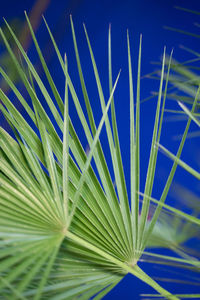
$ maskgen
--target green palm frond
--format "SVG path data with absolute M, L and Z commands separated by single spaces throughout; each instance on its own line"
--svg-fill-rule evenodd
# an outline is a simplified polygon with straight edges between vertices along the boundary
M 159 147 L 167 156 L 173 160 L 177 160 L 177 163 L 183 168 L 199 180 L 200 180 L 200 173 L 194 169 L 190 167 L 190 166 L 180 159 L 176 159 L 178 158 L 172 153 L 164 147 L 161 145 L 159 145 Z
M 152 263 L 158 260 L 162 264 L 166 265 L 168 260 L 171 266 L 177 266 L 199 273 L 199 250 L 197 246 L 197 238 L 199 235 L 199 224 L 200 226 L 198 197 L 193 199 L 193 193 L 186 189 L 186 188 L 179 188 L 180 196 L 183 200 L 186 195 L 187 193 L 189 197 L 187 203 L 183 201 L 181 203 L 184 210 L 186 208 L 186 213 L 164 203 L 160 200 L 156 200 L 151 196 L 149 198 L 152 203 L 157 206 L 162 206 L 163 210 L 155 226 L 152 234 L 148 242 L 148 247 L 165 247 L 170 248 L 177 253 L 179 257 L 165 256 L 161 254 L 156 254 L 145 250 L 143 254 L 147 261 L 149 260 Z M 168 90 L 168 98 L 177 101 L 181 109 L 165 110 L 174 114 L 173 120 L 177 122 L 179 120 L 183 121 L 188 120 L 189 124 L 192 120 L 199 128 L 200 123 L 199 120 L 200 115 L 199 112 L 199 67 L 198 65 L 200 56 L 199 52 L 181 45 L 181 49 L 194 56 L 194 58 L 180 63 L 173 59 L 170 63 L 171 65 L 171 73 L 169 77 L 169 80 L 172 85 Z M 180 158 L 180 156 L 174 154 L 159 143 L 157 143 L 157 147 L 166 155 L 198 180 L 200 179 L 200 174 L 197 168 L 193 168 L 187 163 Z M 199 38 L 198 34 L 183 30 L 170 27 L 164 27 L 167 29 L 183 34 Z M 200 294 L 194 294 L 177 294 L 176 296 L 182 299 L 198 299 Z M 183 245 L 192 239 L 194 245 L 194 238 L 195 240 L 195 250 Z M 199 12 L 179 7 L 175 8 L 194 14 L 199 15 Z M 147 294 L 142 296 L 148 299 L 160 298 L 158 295 Z M 167 217 L 162 216 L 165 210 L 167 210 Z M 188 134 L 188 138 L 193 136 L 193 133 Z M 193 211 L 190 214 L 187 210 L 188 208 Z M 196 131 L 197 137 L 200 131 Z M 169 64 L 169 59 L 167 58 L 167 64 Z M 139 194 L 144 198 L 143 193 Z
M 193 112 L 192 114 L 187 107 L 181 103 L 179 103 L 180 106 L 187 115 L 196 123 L 199 128 L 200 126 L 200 122 L 197 117 L 200 115 L 200 114 L 196 114 L 196 115 L 195 117 Z
M 114 102 L 114 95 L 119 77 L 112 83 L 111 34 L 109 30 L 109 83 L 110 93 L 107 102 L 103 89 L 88 34 L 85 27 L 84 28 L 97 86 L 102 112 L 102 117 L 98 127 L 95 123 L 94 116 L 91 106 L 81 65 L 73 23 L 71 18 L 71 25 L 78 70 L 89 122 L 84 114 L 80 101 L 68 71 L 67 58 L 63 59 L 46 21 L 46 25 L 64 75 L 64 102 L 58 91 L 46 63 L 28 18 L 26 15 L 31 34 L 51 91 L 49 92 L 10 26 L 5 23 L 21 54 L 28 70 L 27 75 L 11 48 L 9 42 L 1 29 L 0 32 L 15 69 L 32 102 L 31 107 L 10 77 L 0 68 L 1 74 L 28 115 L 30 123 L 18 110 L 6 94 L 0 89 L 1 110 L 13 131 L 15 138 L 11 137 L 2 127 L 0 131 L 1 148 L 0 173 L 0 277 L 1 299 L 91 299 L 100 299 L 107 293 L 129 272 L 151 286 L 161 295 L 169 299 L 178 299 L 163 288 L 145 273 L 137 264 L 151 236 L 168 193 L 183 147 L 191 121 L 189 119 L 175 160 L 159 203 L 149 224 L 148 217 L 152 195 L 158 151 L 161 133 L 170 66 L 169 65 L 163 98 L 164 71 L 165 67 L 165 51 L 163 58 L 156 114 L 144 194 L 141 212 L 139 208 L 140 173 L 140 95 L 141 39 L 139 49 L 136 102 L 134 101 L 130 43 L 127 34 L 130 99 L 131 198 L 129 202 L 120 147 Z M 85 152 L 69 114 L 68 99 L 70 93 L 90 149 L 89 155 Z M 116 185 L 115 189 L 99 138 L 104 122 L 107 136 Z M 51 119 L 41 102 L 38 90 L 39 90 L 52 115 Z M 98 175 L 93 169 L 91 161 L 94 160 Z M 108 110 L 111 105 L 111 122 L 108 116 Z
M 177 161 L 178 164 L 188 172 L 198 179 L 199 181 L 200 179 L 200 172 L 191 167 L 186 163 L 171 152 L 163 146 L 162 145 L 158 145 L 158 146 L 161 150 L 165 154 L 174 161 Z M 195 109 L 197 104 L 199 100 L 199 96 L 200 88 L 198 88 L 195 99 L 194 100 L 193 106 L 191 111 L 183 104 L 184 103 L 178 102 L 183 111 L 189 118 L 189 122 L 191 122 L 191 119 L 198 127 L 200 126 L 200 122 L 198 118 L 198 114 L 194 115 Z

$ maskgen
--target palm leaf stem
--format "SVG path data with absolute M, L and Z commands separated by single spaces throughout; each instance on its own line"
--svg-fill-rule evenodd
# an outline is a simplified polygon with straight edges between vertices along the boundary
M 93 251 L 103 257 L 107 260 L 115 264 L 128 273 L 129 273 L 135 276 L 149 285 L 153 288 L 160 294 L 170 300 L 176 300 L 180 299 L 173 295 L 163 288 L 151 278 L 136 265 L 132 267 L 127 264 L 126 263 L 119 260 L 112 256 L 95 246 L 80 238 L 74 234 L 67 230 L 66 237 L 81 245 Z

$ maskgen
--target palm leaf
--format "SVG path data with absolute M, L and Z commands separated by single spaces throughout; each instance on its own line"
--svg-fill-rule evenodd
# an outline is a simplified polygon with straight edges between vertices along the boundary
M 27 16 L 27 20 L 35 46 L 54 97 L 54 101 L 10 26 L 6 23 L 9 31 L 21 53 L 29 72 L 29 78 L 19 63 L 1 29 L 1 35 L 18 74 L 27 90 L 32 102 L 33 109 L 28 104 L 8 75 L 1 69 L 2 75 L 28 114 L 32 123 L 28 123 L 23 115 L 19 112 L 5 93 L 0 90 L 2 112 L 13 130 L 16 141 L 1 128 L 0 135 L 1 140 L 0 181 L 1 185 L 0 196 L 1 205 L 0 218 L 0 257 L 1 261 L 0 272 L 5 278 L 1 283 L 2 295 L 9 298 L 47 299 L 88 299 L 95 296 L 98 300 L 120 281 L 126 273 L 131 273 L 154 288 L 160 294 L 170 299 L 177 299 L 157 283 L 136 265 L 158 218 L 160 206 L 156 211 L 148 233 L 145 233 L 149 203 L 153 185 L 158 150 L 154 147 L 160 138 L 167 84 L 162 109 L 161 104 L 165 60 L 163 58 L 163 70 L 161 78 L 152 144 L 147 175 L 145 192 L 147 195 L 143 203 L 141 217 L 139 225 L 139 197 L 137 192 L 139 188 L 140 164 L 140 80 L 141 58 L 141 41 L 140 43 L 138 65 L 136 114 L 134 111 L 132 73 L 130 47 L 128 38 L 128 54 L 130 93 L 131 129 L 131 177 L 134 182 L 131 193 L 131 211 L 129 204 L 120 148 L 113 96 L 118 79 L 112 85 L 111 48 L 111 37 L 109 32 L 109 75 L 110 95 L 106 103 L 91 44 L 85 27 L 84 28 L 94 72 L 102 110 L 102 117 L 98 127 L 96 127 L 81 66 L 72 19 L 71 20 L 73 38 L 80 80 L 89 118 L 89 125 L 86 119 L 73 83 L 70 77 L 66 60 L 63 60 L 55 41 L 46 22 L 46 25 L 63 71 L 65 92 L 63 102 L 51 76 Z M 68 91 L 70 92 L 91 151 L 87 157 L 68 113 Z M 99 138 L 104 122 L 105 124 L 117 189 L 113 186 Z M 39 100 L 35 86 L 39 88 L 59 128 L 57 132 L 50 117 Z M 160 204 L 164 202 L 177 165 L 175 162 Z M 189 126 L 188 124 L 177 157 L 180 156 Z M 93 158 L 99 174 L 95 174 L 91 164 Z M 112 123 L 107 115 L 111 103 Z M 60 131 L 63 137 L 63 142 L 59 136 Z

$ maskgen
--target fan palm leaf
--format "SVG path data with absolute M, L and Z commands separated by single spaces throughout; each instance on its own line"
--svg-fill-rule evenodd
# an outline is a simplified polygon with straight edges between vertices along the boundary
M 0 89 L 1 110 L 13 130 L 15 140 L 2 127 L 0 133 L 1 144 L 0 177 L 0 201 L 1 205 L 0 218 L 0 273 L 3 278 L 0 282 L 1 298 L 24 299 L 88 299 L 92 297 L 101 298 L 121 280 L 126 273 L 131 273 L 151 286 L 168 299 L 178 299 L 163 288 L 151 278 L 137 265 L 155 225 L 171 184 L 189 127 L 188 122 L 181 145 L 161 199 L 161 206 L 158 205 L 150 225 L 147 221 L 155 173 L 158 149 L 155 145 L 159 143 L 161 132 L 167 86 L 166 82 L 163 103 L 162 96 L 165 61 L 164 53 L 157 108 L 143 203 L 140 217 L 139 207 L 140 171 L 140 90 L 141 42 L 139 50 L 136 107 L 136 113 L 134 107 L 132 70 L 129 37 L 128 38 L 128 63 L 129 67 L 131 135 L 130 139 L 131 153 L 131 208 L 129 203 L 120 148 L 114 102 L 114 94 L 119 77 L 112 84 L 111 35 L 109 31 L 109 77 L 110 95 L 106 103 L 94 56 L 87 32 L 84 27 L 98 90 L 102 111 L 101 122 L 96 126 L 81 66 L 73 23 L 71 18 L 72 32 L 80 80 L 89 120 L 87 121 L 68 71 L 67 60 L 62 58 L 49 27 L 45 22 L 64 74 L 65 82 L 65 93 L 63 101 L 51 76 L 28 18 L 26 14 L 27 20 L 35 46 L 52 92 L 53 99 L 10 26 L 6 24 L 29 70 L 29 76 L 23 69 L 12 50 L 2 30 L 0 32 L 15 68 L 29 95 L 32 102 L 32 107 L 28 104 L 21 92 L 1 67 L 0 72 L 28 115 L 30 122 L 20 113 L 6 94 Z M 70 92 L 90 148 L 89 155 L 85 153 L 68 112 L 68 96 Z M 104 122 L 107 135 L 117 190 L 115 190 L 99 138 Z M 47 114 L 36 90 L 39 89 L 50 110 L 53 119 Z M 100 182 L 90 163 L 94 159 Z M 111 104 L 112 123 L 109 119 L 107 113 Z

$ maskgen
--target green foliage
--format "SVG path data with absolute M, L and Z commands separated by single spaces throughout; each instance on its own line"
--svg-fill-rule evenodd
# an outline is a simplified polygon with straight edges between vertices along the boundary
M 167 228 L 161 213 L 162 226 L 158 218 L 163 207 L 199 225 L 199 219 L 185 214 L 166 205 L 165 201 L 178 164 L 184 165 L 180 158 L 182 151 L 197 102 L 198 97 L 196 97 L 176 156 L 168 153 L 174 162 L 160 200 L 153 199 L 152 195 L 162 126 L 171 60 L 168 67 L 164 89 L 165 65 L 165 51 L 164 51 L 153 134 L 141 211 L 139 210 L 140 188 L 140 84 L 142 38 L 139 47 L 136 102 L 134 102 L 132 64 L 129 36 L 127 33 L 128 62 L 130 95 L 130 158 L 131 198 L 129 202 L 121 154 L 115 110 L 114 97 L 120 73 L 112 84 L 111 31 L 109 30 L 108 54 L 109 60 L 109 83 L 110 93 L 108 101 L 106 101 L 89 38 L 85 26 L 84 28 L 96 81 L 102 112 L 101 122 L 96 126 L 81 65 L 73 23 L 71 18 L 71 25 L 76 58 L 81 85 L 89 122 L 84 114 L 80 101 L 68 71 L 67 58 L 63 59 L 45 19 L 45 23 L 63 71 L 65 92 L 63 101 L 57 89 L 44 58 L 28 18 L 26 14 L 27 22 L 42 66 L 54 98 L 50 94 L 10 26 L 6 23 L 8 29 L 26 64 L 27 73 L 10 46 L 5 34 L 0 30 L 1 35 L 11 59 L 12 63 L 32 102 L 31 108 L 9 75 L 0 67 L 1 74 L 30 118 L 30 124 L 23 116 L 4 92 L 0 89 L 1 110 L 13 131 L 15 138 L 11 137 L 2 127 L 0 131 L 1 148 L 0 169 L 0 261 L 0 299 L 91 299 L 100 299 L 110 291 L 127 273 L 131 273 L 152 287 L 163 297 L 170 299 L 179 299 L 163 288 L 145 273 L 137 264 L 147 246 L 166 247 L 166 238 L 161 243 L 158 231 L 159 226 Z M 70 93 L 90 148 L 88 156 L 82 146 L 69 115 L 68 99 Z M 115 190 L 100 141 L 100 135 L 104 122 L 108 141 L 116 186 Z M 62 135 L 61 139 L 52 121 L 43 106 L 37 93 L 39 89 Z M 168 257 L 167 261 L 185 263 L 196 267 L 200 264 L 189 257 L 185 258 Z M 157 204 L 150 221 L 148 217 L 151 201 Z M 93 159 L 98 173 L 94 172 L 91 163 Z M 111 121 L 108 116 L 108 110 L 111 105 Z M 167 259 L 163 255 L 157 255 L 161 259 Z M 31 122 L 36 129 L 32 129 Z

